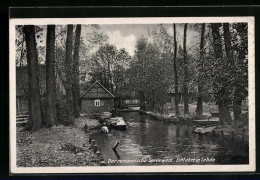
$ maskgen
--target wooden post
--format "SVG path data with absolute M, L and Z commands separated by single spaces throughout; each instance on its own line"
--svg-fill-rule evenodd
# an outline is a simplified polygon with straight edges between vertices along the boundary
M 221 139 L 223 135 L 223 131 L 221 129 L 220 134 Z
M 100 165 L 103 166 L 107 165 L 106 164 L 105 161 L 100 161 Z
M 232 131 L 231 134 L 231 140 L 234 141 L 234 131 Z
M 102 155 L 100 158 L 100 161 L 104 161 L 104 159 Z
M 93 148 L 94 153 L 96 153 L 98 148 L 97 144 L 96 146 L 95 144 Z
M 91 146 L 94 146 L 95 144 L 95 140 L 91 140 Z
M 117 148 L 120 143 L 117 141 L 116 142 L 113 148 L 111 149 L 114 151 L 116 151 Z

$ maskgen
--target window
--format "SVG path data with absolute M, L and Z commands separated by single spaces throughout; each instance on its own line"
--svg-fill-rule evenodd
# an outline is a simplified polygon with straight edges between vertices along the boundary
M 100 100 L 95 100 L 95 106 L 100 106 Z

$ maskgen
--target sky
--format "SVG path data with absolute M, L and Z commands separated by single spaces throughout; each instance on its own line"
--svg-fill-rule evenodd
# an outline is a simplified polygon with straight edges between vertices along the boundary
M 125 24 L 121 25 L 115 24 L 117 25 L 110 24 L 112 25 L 100 25 L 100 28 L 101 26 L 100 32 L 102 32 L 108 36 L 108 43 L 111 44 L 115 45 L 118 49 L 125 48 L 128 53 L 132 56 L 134 55 L 135 47 L 136 43 L 141 36 L 143 35 L 148 38 L 148 30 L 152 31 L 153 29 L 158 28 L 158 25 L 154 24 Z M 198 44 L 197 37 L 198 33 L 188 28 L 187 33 L 187 50 L 188 48 L 194 46 L 197 42 Z M 183 35 L 184 27 L 182 23 L 181 25 L 177 25 L 176 29 L 177 33 L 177 40 L 182 47 L 183 41 Z M 171 24 L 164 24 L 163 26 L 166 28 L 169 35 L 173 35 L 173 25 Z

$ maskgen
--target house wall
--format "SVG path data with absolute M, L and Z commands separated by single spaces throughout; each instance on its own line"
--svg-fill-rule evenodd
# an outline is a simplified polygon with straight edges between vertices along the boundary
M 127 99 L 123 101 L 124 107 L 139 106 L 140 106 L 140 100 L 138 99 Z
M 82 99 L 81 102 L 81 109 L 83 113 L 91 114 L 100 112 L 105 111 L 111 111 L 113 109 L 114 105 L 114 99 L 99 99 L 100 101 L 100 106 L 95 106 L 95 100 L 99 100 L 97 99 Z

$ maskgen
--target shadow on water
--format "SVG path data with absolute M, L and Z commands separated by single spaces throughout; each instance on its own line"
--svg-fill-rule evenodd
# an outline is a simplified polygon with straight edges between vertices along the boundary
M 202 161 L 198 164 L 248 164 L 248 146 L 244 145 L 240 143 L 223 140 L 209 136 L 201 135 L 192 133 L 192 127 L 189 125 L 180 125 L 172 123 L 168 123 L 163 121 L 155 121 L 148 116 L 139 114 L 138 112 L 125 112 L 121 114 L 124 118 L 128 126 L 126 131 L 119 131 L 113 130 L 108 134 L 95 133 L 91 135 L 91 138 L 96 140 L 96 142 L 100 148 L 103 156 L 106 161 L 111 160 L 129 160 L 131 161 L 120 163 L 109 163 L 110 166 L 128 165 L 153 165 L 182 164 L 196 164 L 196 162 L 189 162 L 177 161 L 186 158 L 209 159 L 213 157 L 214 161 Z M 121 141 L 115 153 L 112 149 L 116 141 Z M 166 161 L 164 162 L 148 162 L 153 159 L 161 159 Z M 145 160 L 141 162 L 140 160 Z

